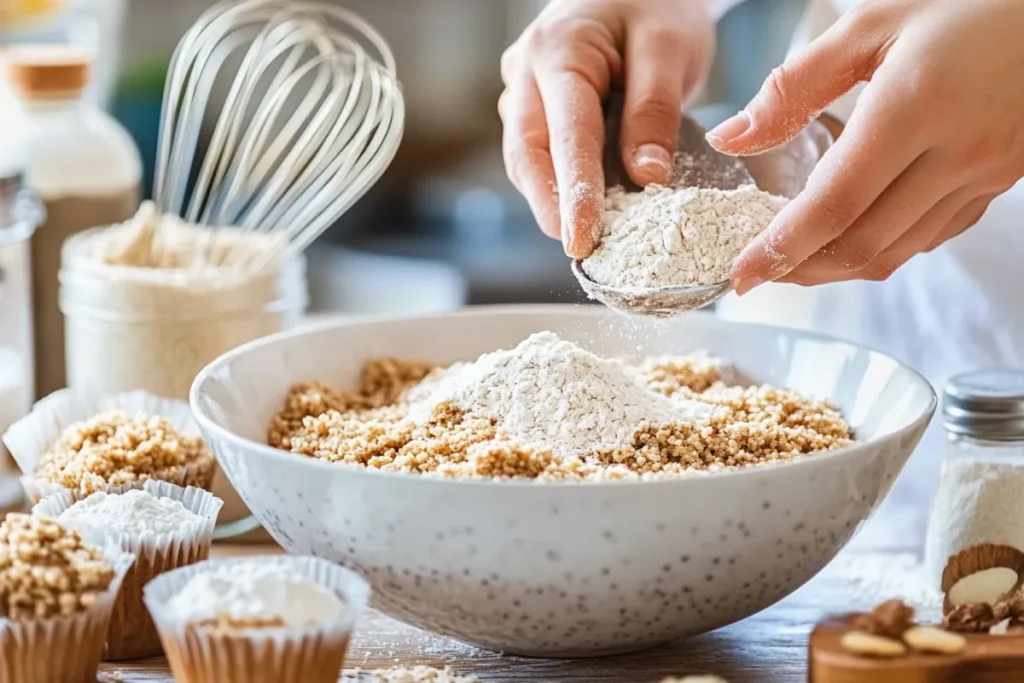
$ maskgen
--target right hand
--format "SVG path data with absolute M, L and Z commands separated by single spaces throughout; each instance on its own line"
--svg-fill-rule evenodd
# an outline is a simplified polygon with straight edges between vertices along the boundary
M 668 181 L 683 103 L 703 82 L 711 65 L 714 48 L 714 27 L 704 0 L 553 0 L 505 53 L 500 64 L 505 88 L 498 105 L 504 128 L 503 148 L 505 165 L 511 181 L 527 199 L 542 230 L 550 237 L 562 240 L 567 255 L 583 259 L 593 251 L 600 239 L 604 192 L 602 164 L 604 133 L 602 102 L 614 84 L 625 89 L 625 105 L 620 139 L 624 165 L 632 180 L 639 185 Z

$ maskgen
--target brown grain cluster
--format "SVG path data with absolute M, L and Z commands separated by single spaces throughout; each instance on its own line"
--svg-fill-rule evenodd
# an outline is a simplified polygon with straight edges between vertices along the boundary
M 9 514 L 0 525 L 0 616 L 15 620 L 38 618 L 72 614 L 89 609 L 101 594 L 108 589 L 115 572 L 97 547 L 84 543 L 78 532 L 64 527 L 52 519 L 22 514 Z
M 638 427 L 630 446 L 573 458 L 558 458 L 547 450 L 514 443 L 501 430 L 493 416 L 467 413 L 449 402 L 434 406 L 430 420 L 420 424 L 408 418 L 402 395 L 431 372 L 430 365 L 390 359 L 367 363 L 358 392 L 339 391 L 318 382 L 295 385 L 269 427 L 268 441 L 272 446 L 310 457 L 376 469 L 452 477 L 491 478 L 525 478 L 552 481 L 675 477 L 688 473 L 784 460 L 810 453 L 844 447 L 852 442 L 852 434 L 841 414 L 829 404 L 771 387 L 727 387 L 715 361 L 703 357 L 655 359 L 638 367 L 638 379 L 652 389 L 673 398 L 700 400 L 716 407 L 710 417 L 698 422 Z
M 110 409 L 82 422 L 71 424 L 49 448 L 37 467 L 36 476 L 69 489 L 89 494 L 111 485 L 116 486 L 157 478 L 184 486 L 191 485 L 207 489 L 213 476 L 214 460 L 201 438 L 182 435 L 167 419 L 156 416 L 130 415 L 119 409 Z

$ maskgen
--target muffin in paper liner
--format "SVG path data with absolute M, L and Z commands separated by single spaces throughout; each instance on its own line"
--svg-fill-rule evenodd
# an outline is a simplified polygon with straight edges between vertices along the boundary
M 144 587 L 145 600 L 158 629 L 176 683 L 279 683 L 285 681 L 308 683 L 336 683 L 340 675 L 353 626 L 368 604 L 370 590 L 367 582 L 355 573 L 331 562 L 318 558 L 285 556 L 211 560 L 163 574 Z M 289 567 L 307 580 L 334 592 L 346 606 L 341 615 L 321 623 L 301 628 L 285 627 L 222 628 L 188 623 L 173 613 L 166 605 L 196 574 L 215 570 L 221 566 L 255 563 L 264 564 L 276 563 Z
M 202 437 L 187 402 L 163 398 L 144 391 L 138 391 L 116 394 L 103 394 L 72 389 L 64 389 L 55 392 L 36 402 L 29 414 L 9 427 L 1 438 L 22 472 L 21 482 L 30 501 L 36 503 L 48 495 L 68 491 L 78 500 L 89 495 L 79 489 L 68 489 L 58 484 L 34 476 L 39 464 L 50 445 L 57 440 L 68 426 L 91 418 L 106 409 L 117 407 L 132 415 L 139 413 L 165 418 L 186 436 Z M 166 480 L 181 487 L 191 483 L 207 490 L 211 488 L 216 469 L 212 456 L 208 464 L 185 467 L 175 478 Z M 120 493 L 133 488 L 142 488 L 143 480 L 121 485 L 111 485 L 98 489 L 107 493 Z
M 159 636 L 143 600 L 143 588 L 148 582 L 161 573 L 206 560 L 209 555 L 218 514 L 224 502 L 205 490 L 192 487 L 184 488 L 164 481 L 146 480 L 141 489 L 158 498 L 169 498 L 180 502 L 188 510 L 201 518 L 170 533 L 129 534 L 105 528 L 100 529 L 78 521 L 60 522 L 91 537 L 105 537 L 136 558 L 124 579 L 119 596 L 114 606 L 103 657 L 108 662 L 160 655 L 163 651 Z M 67 490 L 46 497 L 32 509 L 32 513 L 56 519 L 78 500 Z
M 122 582 L 134 560 L 133 555 L 123 552 L 114 542 L 102 545 L 104 556 L 114 569 L 115 575 L 108 588 L 89 609 L 71 615 L 19 620 L 0 618 L 0 683 L 95 683 L 111 616 Z

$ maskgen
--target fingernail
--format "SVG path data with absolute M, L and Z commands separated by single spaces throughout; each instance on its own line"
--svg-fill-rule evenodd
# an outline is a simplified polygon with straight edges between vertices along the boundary
M 638 147 L 634 155 L 634 163 L 637 170 L 651 177 L 659 178 L 663 181 L 667 178 L 671 170 L 671 156 L 668 150 L 661 146 L 653 143 L 647 143 Z
M 764 283 L 763 279 L 756 275 L 749 275 L 738 280 L 735 284 L 734 288 L 738 296 L 741 296 Z
M 730 142 L 744 134 L 752 126 L 752 121 L 749 115 L 744 111 L 737 112 L 737 114 L 723 122 L 706 134 L 706 137 L 711 144 L 717 143 L 721 144 Z
M 569 256 L 573 256 L 573 235 L 572 226 L 564 222 L 562 222 L 560 233 L 564 251 Z

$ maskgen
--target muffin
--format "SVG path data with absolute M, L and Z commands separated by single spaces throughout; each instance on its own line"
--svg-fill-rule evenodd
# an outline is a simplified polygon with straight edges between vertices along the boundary
M 33 513 L 56 519 L 63 525 L 89 534 L 103 533 L 123 550 L 135 556 L 135 561 L 125 578 L 114 608 L 103 658 L 112 661 L 154 656 L 162 653 L 160 639 L 143 601 L 143 587 L 158 574 L 205 560 L 209 555 L 216 519 L 223 502 L 208 492 L 192 487 L 184 488 L 162 481 L 146 480 L 142 489 L 132 489 L 120 494 L 97 492 L 77 502 L 72 494 L 67 491 L 49 496 L 33 508 Z
M 134 559 L 112 544 L 100 546 L 86 542 L 78 531 L 64 527 L 51 518 L 11 513 L 0 525 L 0 680 L 21 683 L 95 683 L 100 660 L 114 603 L 123 578 Z
M 214 559 L 164 574 L 145 586 L 144 597 L 161 637 L 175 680 L 179 683 L 277 683 L 281 681 L 302 681 L 306 683 L 336 683 L 341 671 L 353 625 L 368 603 L 369 587 L 358 575 L 327 561 L 310 557 Z
M 215 461 L 202 440 L 186 403 L 164 399 L 142 392 L 103 396 L 68 389 L 56 392 L 37 403 L 28 416 L 12 425 L 2 438 L 24 474 L 22 481 L 29 499 L 35 502 L 50 494 L 68 491 L 78 500 L 96 492 L 119 493 L 142 486 L 146 480 L 162 480 L 184 487 L 210 488 L 215 472 Z

